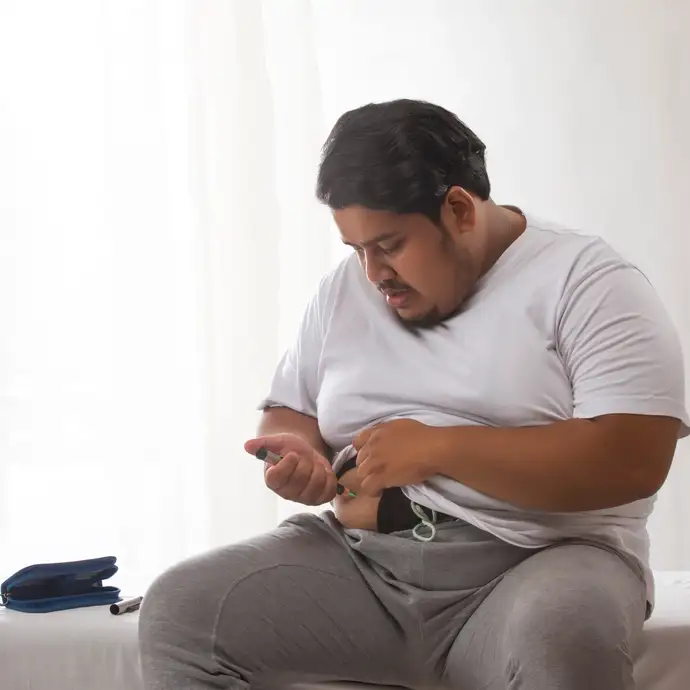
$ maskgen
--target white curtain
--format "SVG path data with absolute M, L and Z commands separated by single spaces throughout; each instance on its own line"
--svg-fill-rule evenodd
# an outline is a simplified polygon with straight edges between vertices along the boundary
M 456 111 L 487 143 L 495 199 L 601 234 L 645 270 L 666 302 L 690 354 L 690 255 L 685 206 L 690 173 L 689 49 L 682 30 L 690 24 L 690 3 L 667 0 L 461 1 L 337 0 L 0 0 L 0 579 L 26 563 L 114 554 L 119 558 L 121 587 L 136 594 L 166 565 L 206 548 L 244 538 L 269 527 L 298 507 L 280 502 L 263 487 L 260 464 L 242 453 L 242 443 L 255 429 L 254 408 L 318 278 L 344 254 L 327 213 L 312 200 L 319 145 L 340 112 L 363 103 L 398 97 L 426 98 Z M 690 570 L 688 445 L 682 445 L 651 524 L 654 567 Z

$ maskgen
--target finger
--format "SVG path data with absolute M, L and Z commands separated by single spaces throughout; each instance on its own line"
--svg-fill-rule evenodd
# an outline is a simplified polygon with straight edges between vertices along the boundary
M 308 486 L 310 481 L 313 468 L 313 463 L 310 458 L 299 455 L 298 460 L 287 483 L 283 487 L 280 495 L 289 500 L 294 501 L 299 501 L 302 494 Z
M 358 464 L 357 471 L 357 477 L 361 487 L 370 495 L 370 491 L 380 491 L 388 486 L 383 479 L 386 477 L 386 467 L 374 458 L 369 457 L 362 464 Z M 367 481 L 368 481 L 369 490 L 367 492 Z
M 268 487 L 275 492 L 279 492 L 289 483 L 294 472 L 299 462 L 299 456 L 295 453 L 288 453 L 280 462 L 275 465 L 268 465 L 265 471 L 265 482 Z
M 319 464 L 326 469 L 332 471 L 332 466 L 331 462 L 318 452 L 314 452 L 314 456 L 318 464 Z
M 328 464 L 324 469 L 324 475 L 325 479 L 322 491 L 315 501 L 315 504 L 320 505 L 331 501 L 337 496 L 338 480 L 330 464 Z
M 358 453 L 356 457 L 356 465 L 358 469 L 371 457 L 371 452 L 369 448 L 365 446 Z
M 382 491 L 386 488 L 388 488 L 382 480 L 384 478 L 379 474 L 373 474 L 364 478 L 361 482 L 360 492 L 365 495 L 373 497 L 377 497 L 381 495 Z
M 377 455 L 373 453 L 366 447 L 363 452 L 357 459 L 357 467 L 358 477 L 362 479 L 365 477 L 375 473 L 379 473 L 385 471 L 385 463 Z
M 337 481 L 344 489 L 350 490 L 356 493 L 359 487 L 360 480 L 358 474 L 358 469 L 354 468 L 343 473 Z
M 357 478 L 358 482 L 362 482 L 365 478 L 371 474 L 372 467 L 372 463 L 365 460 L 361 463 L 358 462 L 357 467 Z
M 311 473 L 307 484 L 296 500 L 300 502 L 309 505 L 317 505 L 321 503 L 321 497 L 325 492 L 328 481 L 328 474 L 325 468 L 319 464 L 314 464 L 311 469 Z
M 309 475 L 306 483 L 296 498 L 298 502 L 310 505 L 322 491 L 326 481 L 325 474 L 322 467 L 317 464 L 313 464 L 310 468 Z
M 308 483 L 310 474 L 310 463 L 301 456 L 295 453 L 288 453 L 277 465 L 266 472 L 266 483 L 272 490 L 282 497 L 288 500 L 296 500 Z
M 332 471 L 327 474 L 327 480 L 322 494 L 319 498 L 319 505 L 330 502 L 337 496 L 337 487 L 338 483 L 335 475 Z
M 358 451 L 366 445 L 370 438 L 376 430 L 378 426 L 373 426 L 361 432 L 356 437 L 353 442 L 353 447 Z

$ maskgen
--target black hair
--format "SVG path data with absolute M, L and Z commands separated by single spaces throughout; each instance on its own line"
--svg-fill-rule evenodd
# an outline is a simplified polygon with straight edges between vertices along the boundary
M 318 199 L 333 209 L 342 209 L 352 205 L 360 205 L 373 210 L 385 210 L 400 214 L 417 213 L 425 215 L 435 223 L 439 222 L 441 205 L 450 186 L 456 185 L 485 201 L 490 196 L 490 184 L 485 164 L 485 145 L 457 116 L 442 107 L 421 101 L 403 99 L 383 103 L 369 104 L 345 113 L 339 118 L 324 144 L 318 174 L 316 194 Z

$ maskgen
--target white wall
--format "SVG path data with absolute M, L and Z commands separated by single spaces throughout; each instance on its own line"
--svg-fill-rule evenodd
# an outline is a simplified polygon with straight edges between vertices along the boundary
M 256 404 L 318 278 L 343 251 L 328 214 L 312 197 L 320 144 L 340 112 L 365 102 L 403 96 L 428 98 L 454 110 L 486 140 L 496 199 L 600 233 L 644 267 L 668 305 L 690 353 L 690 314 L 684 205 L 690 174 L 688 47 L 682 33 L 690 24 L 689 0 L 261 0 L 100 0 L 0 2 L 0 564 L 8 572 L 29 563 L 115 552 L 122 567 L 119 584 L 134 591 L 168 564 L 202 547 L 238 540 L 273 526 L 279 513 L 291 512 L 262 485 L 261 466 L 244 455 L 240 445 L 254 430 Z M 690 569 L 690 506 L 684 495 L 690 480 L 687 443 L 667 484 L 653 524 L 656 567 Z
M 284 84 L 286 107 L 301 103 L 300 90 L 289 91 L 298 73 L 305 74 L 304 53 L 314 45 L 319 71 L 304 77 L 316 81 L 321 105 L 303 114 L 322 139 L 336 118 L 345 110 L 369 102 L 401 97 L 424 98 L 453 110 L 487 142 L 489 169 L 497 202 L 517 204 L 535 213 L 600 234 L 647 272 L 671 312 L 690 357 L 690 242 L 686 228 L 686 202 L 690 180 L 690 73 L 690 50 L 683 30 L 690 25 L 690 2 L 673 0 L 485 0 L 376 0 L 313 0 L 313 26 L 301 27 L 302 59 L 274 61 L 270 66 L 274 84 Z M 690 568 L 690 541 L 668 527 L 676 521 L 690 527 L 690 508 L 683 495 L 690 484 L 689 447 L 682 445 L 652 523 L 654 566 L 666 568 Z M 303 178 L 291 178 L 292 189 L 314 186 L 307 172 Z M 280 15 L 280 1 L 267 2 L 269 21 Z M 337 256 L 337 238 L 331 229 L 333 256 Z M 285 8 L 279 22 L 290 27 Z

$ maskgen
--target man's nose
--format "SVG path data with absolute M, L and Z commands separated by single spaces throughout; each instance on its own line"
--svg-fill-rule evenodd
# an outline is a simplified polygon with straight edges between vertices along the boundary
M 371 283 L 376 284 L 382 281 L 391 279 L 395 274 L 392 268 L 373 250 L 365 250 L 364 257 L 364 267 L 367 278 Z

